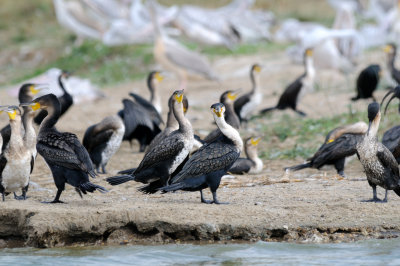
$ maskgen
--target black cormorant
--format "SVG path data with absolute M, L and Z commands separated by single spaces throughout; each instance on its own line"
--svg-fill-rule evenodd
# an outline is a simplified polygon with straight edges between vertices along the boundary
M 387 202 L 387 194 L 388 190 L 394 190 L 397 195 L 400 196 L 400 183 L 399 168 L 395 158 L 388 148 L 378 141 L 377 134 L 381 117 L 380 108 L 378 103 L 375 102 L 368 105 L 368 113 L 369 125 L 367 133 L 364 136 L 363 140 L 357 144 L 357 154 L 360 161 L 364 168 L 369 185 L 373 188 L 373 199 L 367 201 L 380 202 Z M 385 190 L 385 198 L 382 200 L 378 199 L 376 190 L 376 186 L 382 186 Z
M 238 158 L 243 147 L 243 143 L 238 131 L 228 124 L 226 122 L 224 118 L 225 107 L 221 102 L 210 106 L 216 123 L 223 134 L 224 137 L 210 143 L 203 145 L 197 152 L 193 154 L 185 164 L 180 172 L 170 180 L 170 184 L 159 189 L 162 191 L 167 192 L 179 190 L 190 191 L 200 191 L 201 197 L 201 202 L 206 203 L 211 203 L 220 204 L 217 198 L 216 190 L 218 189 L 222 177 L 237 159 Z M 206 201 L 203 196 L 202 190 L 208 187 L 211 191 L 213 196 L 213 201 Z
M 295 171 L 307 168 L 314 168 L 319 169 L 325 165 L 333 165 L 339 175 L 345 177 L 344 171 L 345 161 L 346 157 L 353 156 L 356 152 L 356 144 L 361 141 L 365 132 L 367 131 L 368 126 L 363 122 L 357 122 L 357 123 L 336 128 L 328 133 L 325 139 L 325 141 L 311 158 L 308 158 L 306 163 L 301 164 L 294 166 L 285 168 L 285 170 Z
M 275 107 L 266 108 L 261 111 L 261 114 L 263 114 L 276 109 L 283 110 L 287 108 L 291 108 L 300 115 L 305 116 L 305 113 L 297 109 L 297 105 L 304 94 L 313 88 L 314 81 L 315 75 L 315 70 L 313 65 L 312 52 L 311 48 L 305 51 L 305 60 L 304 58 L 305 66 L 305 73 L 299 77 L 292 83 L 288 86 L 280 97 L 278 103 Z
M 396 70 L 395 64 L 394 64 L 397 51 L 397 46 L 393 43 L 389 44 L 384 47 L 385 54 L 386 52 L 388 56 L 387 66 L 388 64 L 388 69 L 389 69 L 391 73 L 391 77 L 395 80 L 396 84 L 400 84 L 400 72 L 397 68 Z
M 100 173 L 100 166 L 104 175 L 106 171 L 105 167 L 110 159 L 115 153 L 119 148 L 125 131 L 125 127 L 123 121 L 120 116 L 116 115 L 105 117 L 100 123 L 90 126 L 86 131 L 82 143 L 87 150 L 93 163 L 95 167 L 97 172 Z
M 38 94 L 41 90 L 48 86 L 48 85 L 27 83 L 22 85 L 19 91 L 18 97 L 19 103 L 24 103 L 31 102 L 34 96 Z M 8 125 L 1 129 L 0 133 L 2 136 L 3 142 L 2 149 L 3 151 L 6 147 L 10 138 L 11 134 L 11 129 L 10 125 Z M 24 120 L 24 118 L 25 114 L 22 115 L 22 120 Z M 24 110 L 26 110 L 25 107 Z
M 374 64 L 370 65 L 361 71 L 357 79 L 356 85 L 357 87 L 357 96 L 350 99 L 353 101 L 355 101 L 359 99 L 366 99 L 371 98 L 375 101 L 376 101 L 375 96 L 374 98 L 373 93 L 376 89 L 381 75 L 381 69 L 379 65 L 378 64 Z
M 238 91 L 227 90 L 220 97 L 220 101 L 225 107 L 225 121 L 230 125 L 236 129 L 238 130 L 240 127 L 240 120 L 234 109 L 234 104 L 235 100 L 238 95 Z M 205 144 L 206 143 L 211 142 L 216 138 L 217 138 L 222 135 L 221 131 L 217 128 L 209 133 L 204 139 Z
M 254 174 L 262 172 L 263 164 L 262 160 L 258 157 L 257 148 L 260 140 L 259 136 L 258 138 L 251 137 L 246 139 L 244 147 L 245 153 L 247 158 L 238 158 L 230 168 L 229 167 L 228 173 L 235 174 L 242 174 L 249 173 Z
M 5 200 L 5 196 L 11 192 L 13 192 L 16 199 L 26 199 L 26 195 L 29 185 L 30 174 L 32 170 L 34 158 L 32 152 L 26 145 L 26 140 L 23 139 L 21 112 L 17 106 L 9 106 L 6 110 L 9 117 L 11 129 L 11 136 L 8 145 L 0 156 L 0 193 L 2 193 L 2 199 Z M 22 196 L 18 198 L 15 194 L 20 188 L 22 191 Z
M 107 178 L 107 181 L 112 185 L 118 185 L 132 180 L 146 184 L 149 184 L 139 189 L 145 193 L 153 193 L 157 192 L 159 188 L 166 185 L 170 176 L 181 164 L 187 157 L 193 146 L 193 130 L 189 121 L 184 114 L 182 100 L 183 102 L 183 91 L 175 91 L 174 93 L 173 110 L 175 117 L 179 124 L 179 128 L 171 133 L 155 146 L 147 152 L 138 167 L 129 175 L 118 176 Z
M 250 77 L 252 85 L 252 89 L 247 93 L 238 98 L 234 103 L 234 109 L 241 122 L 249 120 L 256 109 L 262 101 L 262 94 L 260 86 L 260 78 L 261 66 L 258 64 L 253 64 L 250 70 Z
M 59 200 L 63 190 L 65 189 L 65 183 L 72 185 L 81 197 L 83 193 L 98 191 L 107 193 L 106 189 L 89 181 L 89 175 L 94 178 L 96 175 L 89 155 L 87 151 L 79 141 L 76 135 L 68 132 L 60 132 L 54 127 L 60 116 L 61 109 L 59 101 L 54 94 L 48 94 L 33 100 L 34 105 L 32 107 L 34 110 L 39 109 L 43 109 L 47 111 L 47 115 L 42 122 L 39 129 L 37 144 L 37 150 L 44 159 L 50 168 L 57 188 L 57 193 L 54 200 L 49 203 L 63 203 Z
M 67 71 L 63 70 L 62 70 L 61 74 L 58 77 L 58 82 L 59 86 L 63 92 L 63 96 L 62 94 L 58 99 L 60 103 L 61 107 L 60 117 L 61 116 L 73 105 L 73 99 L 72 95 L 68 92 L 65 86 L 67 85 L 65 85 L 67 81 L 65 80 L 70 77 L 71 73 Z M 34 119 L 34 121 L 37 125 L 41 125 L 40 124 L 46 116 L 47 115 L 45 110 L 41 110 Z

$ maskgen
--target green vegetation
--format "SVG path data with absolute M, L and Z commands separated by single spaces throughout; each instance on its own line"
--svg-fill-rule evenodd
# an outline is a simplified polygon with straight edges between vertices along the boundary
M 321 118 L 317 119 L 307 118 L 302 118 L 299 124 L 299 117 L 291 116 L 286 114 L 282 115 L 280 120 L 263 125 L 261 131 L 264 135 L 263 140 L 264 145 L 260 153 L 262 158 L 271 160 L 276 159 L 294 159 L 298 157 L 305 159 L 312 156 L 317 150 L 324 140 L 327 133 L 331 130 L 339 126 L 354 123 L 360 121 L 367 121 L 367 112 L 352 112 L 349 108 L 348 112 L 328 118 Z M 381 121 L 380 132 L 380 138 L 385 131 L 395 125 L 399 124 L 397 109 L 392 107 L 390 111 L 385 115 Z M 279 146 L 280 143 L 284 143 L 287 139 L 294 145 L 290 148 L 282 150 Z M 269 119 L 266 116 L 263 120 Z M 259 122 L 261 118 L 256 118 Z

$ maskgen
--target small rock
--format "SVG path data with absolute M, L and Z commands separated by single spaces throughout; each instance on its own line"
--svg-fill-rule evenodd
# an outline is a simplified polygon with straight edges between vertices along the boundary
M 262 203 L 260 202 L 255 202 L 255 205 L 262 205 Z

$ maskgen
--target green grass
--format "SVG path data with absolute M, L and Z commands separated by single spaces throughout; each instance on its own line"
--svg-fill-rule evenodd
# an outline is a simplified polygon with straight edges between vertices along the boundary
M 339 126 L 350 124 L 360 121 L 368 122 L 366 112 L 352 112 L 349 107 L 348 112 L 328 118 L 315 119 L 309 118 L 290 117 L 287 115 L 282 115 L 282 118 L 276 122 L 270 122 L 262 126 L 262 131 L 264 136 L 262 142 L 266 144 L 261 147 L 260 156 L 264 159 L 274 160 L 277 159 L 284 159 L 307 158 L 312 156 L 317 150 L 324 140 L 327 133 L 331 130 Z M 385 131 L 394 126 L 400 124 L 399 114 L 397 113 L 397 109 L 392 106 L 387 114 L 382 118 L 379 134 L 379 140 Z M 284 143 L 287 139 L 291 139 L 295 140 L 294 144 L 290 147 L 283 149 L 279 148 L 280 144 Z M 257 122 L 263 123 L 263 121 L 269 120 L 268 116 L 261 119 L 256 118 Z

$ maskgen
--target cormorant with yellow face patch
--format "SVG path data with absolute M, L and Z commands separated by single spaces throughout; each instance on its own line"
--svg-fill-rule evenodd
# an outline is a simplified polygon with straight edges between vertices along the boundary
M 61 107 L 59 101 L 54 94 L 47 94 L 32 101 L 34 110 L 43 109 L 47 111 L 47 115 L 40 125 L 37 141 L 37 150 L 44 159 L 51 170 L 57 189 L 56 197 L 50 203 L 61 203 L 60 198 L 62 192 L 65 188 L 65 182 L 74 187 L 78 193 L 82 198 L 82 193 L 93 192 L 97 190 L 101 192 L 107 192 L 106 189 L 89 181 L 89 175 L 94 178 L 96 175 L 89 155 L 87 151 L 79 141 L 76 135 L 68 132 L 60 132 L 54 127 L 60 117 Z
M 169 178 L 187 157 L 192 149 L 194 140 L 192 127 L 189 121 L 184 115 L 183 100 L 183 91 L 175 91 L 173 94 L 174 99 L 173 104 L 173 112 L 179 126 L 179 128 L 171 133 L 145 154 L 145 155 L 138 167 L 129 175 L 118 176 L 107 178 L 107 181 L 112 185 L 118 185 L 130 181 L 135 181 L 143 183 L 147 185 L 139 189 L 141 191 L 145 193 L 153 193 L 157 192 L 159 188 L 166 185 Z
M 295 171 L 307 168 L 314 168 L 319 169 L 326 165 L 333 165 L 335 168 L 338 174 L 344 177 L 345 158 L 356 154 L 356 146 L 363 138 L 364 134 L 367 130 L 367 125 L 363 122 L 357 122 L 357 123 L 336 128 L 328 133 L 324 143 L 312 157 L 307 159 L 307 163 L 285 168 L 285 170 Z
M 228 124 L 226 122 L 224 118 L 225 106 L 221 103 L 211 105 L 211 110 L 215 121 L 224 136 L 216 141 L 203 145 L 197 152 L 193 154 L 185 164 L 180 172 L 170 180 L 170 184 L 159 189 L 162 191 L 167 192 L 179 190 L 190 191 L 200 191 L 201 197 L 201 202 L 206 203 L 211 203 L 220 204 L 217 198 L 216 192 L 219 186 L 222 177 L 238 158 L 243 147 L 243 143 L 238 131 Z M 211 191 L 213 196 L 213 201 L 208 201 L 204 199 L 202 190 L 208 187 Z
M 255 138 L 256 137 L 251 137 L 246 139 L 244 147 L 246 158 L 238 158 L 230 168 L 229 168 L 228 172 L 232 174 L 245 174 L 247 173 L 254 174 L 262 172 L 263 164 L 262 160 L 258 157 L 257 149 L 260 139 L 259 137 Z
M 312 53 L 312 49 L 307 49 L 304 56 L 305 68 L 305 73 L 299 77 L 292 83 L 288 86 L 280 97 L 278 103 L 275 107 L 266 108 L 261 111 L 261 114 L 264 114 L 268 112 L 276 109 L 281 110 L 288 108 L 290 108 L 302 116 L 307 115 L 303 112 L 298 110 L 297 106 L 301 98 L 305 93 L 313 88 L 314 81 L 315 75 L 315 70 L 313 64 Z
M 32 172 L 34 161 L 34 157 L 31 150 L 27 146 L 27 141 L 23 138 L 21 112 L 17 106 L 10 106 L 5 109 L 9 117 L 11 129 L 11 136 L 8 144 L 0 156 L 0 192 L 2 195 L 2 200 L 5 201 L 5 196 L 11 192 L 14 192 L 15 199 L 26 199 L 26 195 L 29 185 L 30 173 Z M 15 192 L 21 189 L 22 191 L 22 196 L 17 198 Z
M 234 109 L 241 122 L 246 121 L 251 118 L 251 116 L 262 101 L 262 94 L 260 86 L 260 78 L 261 66 L 258 64 L 253 64 L 250 70 L 250 78 L 252 85 L 251 91 L 247 93 L 238 98 L 234 103 Z

